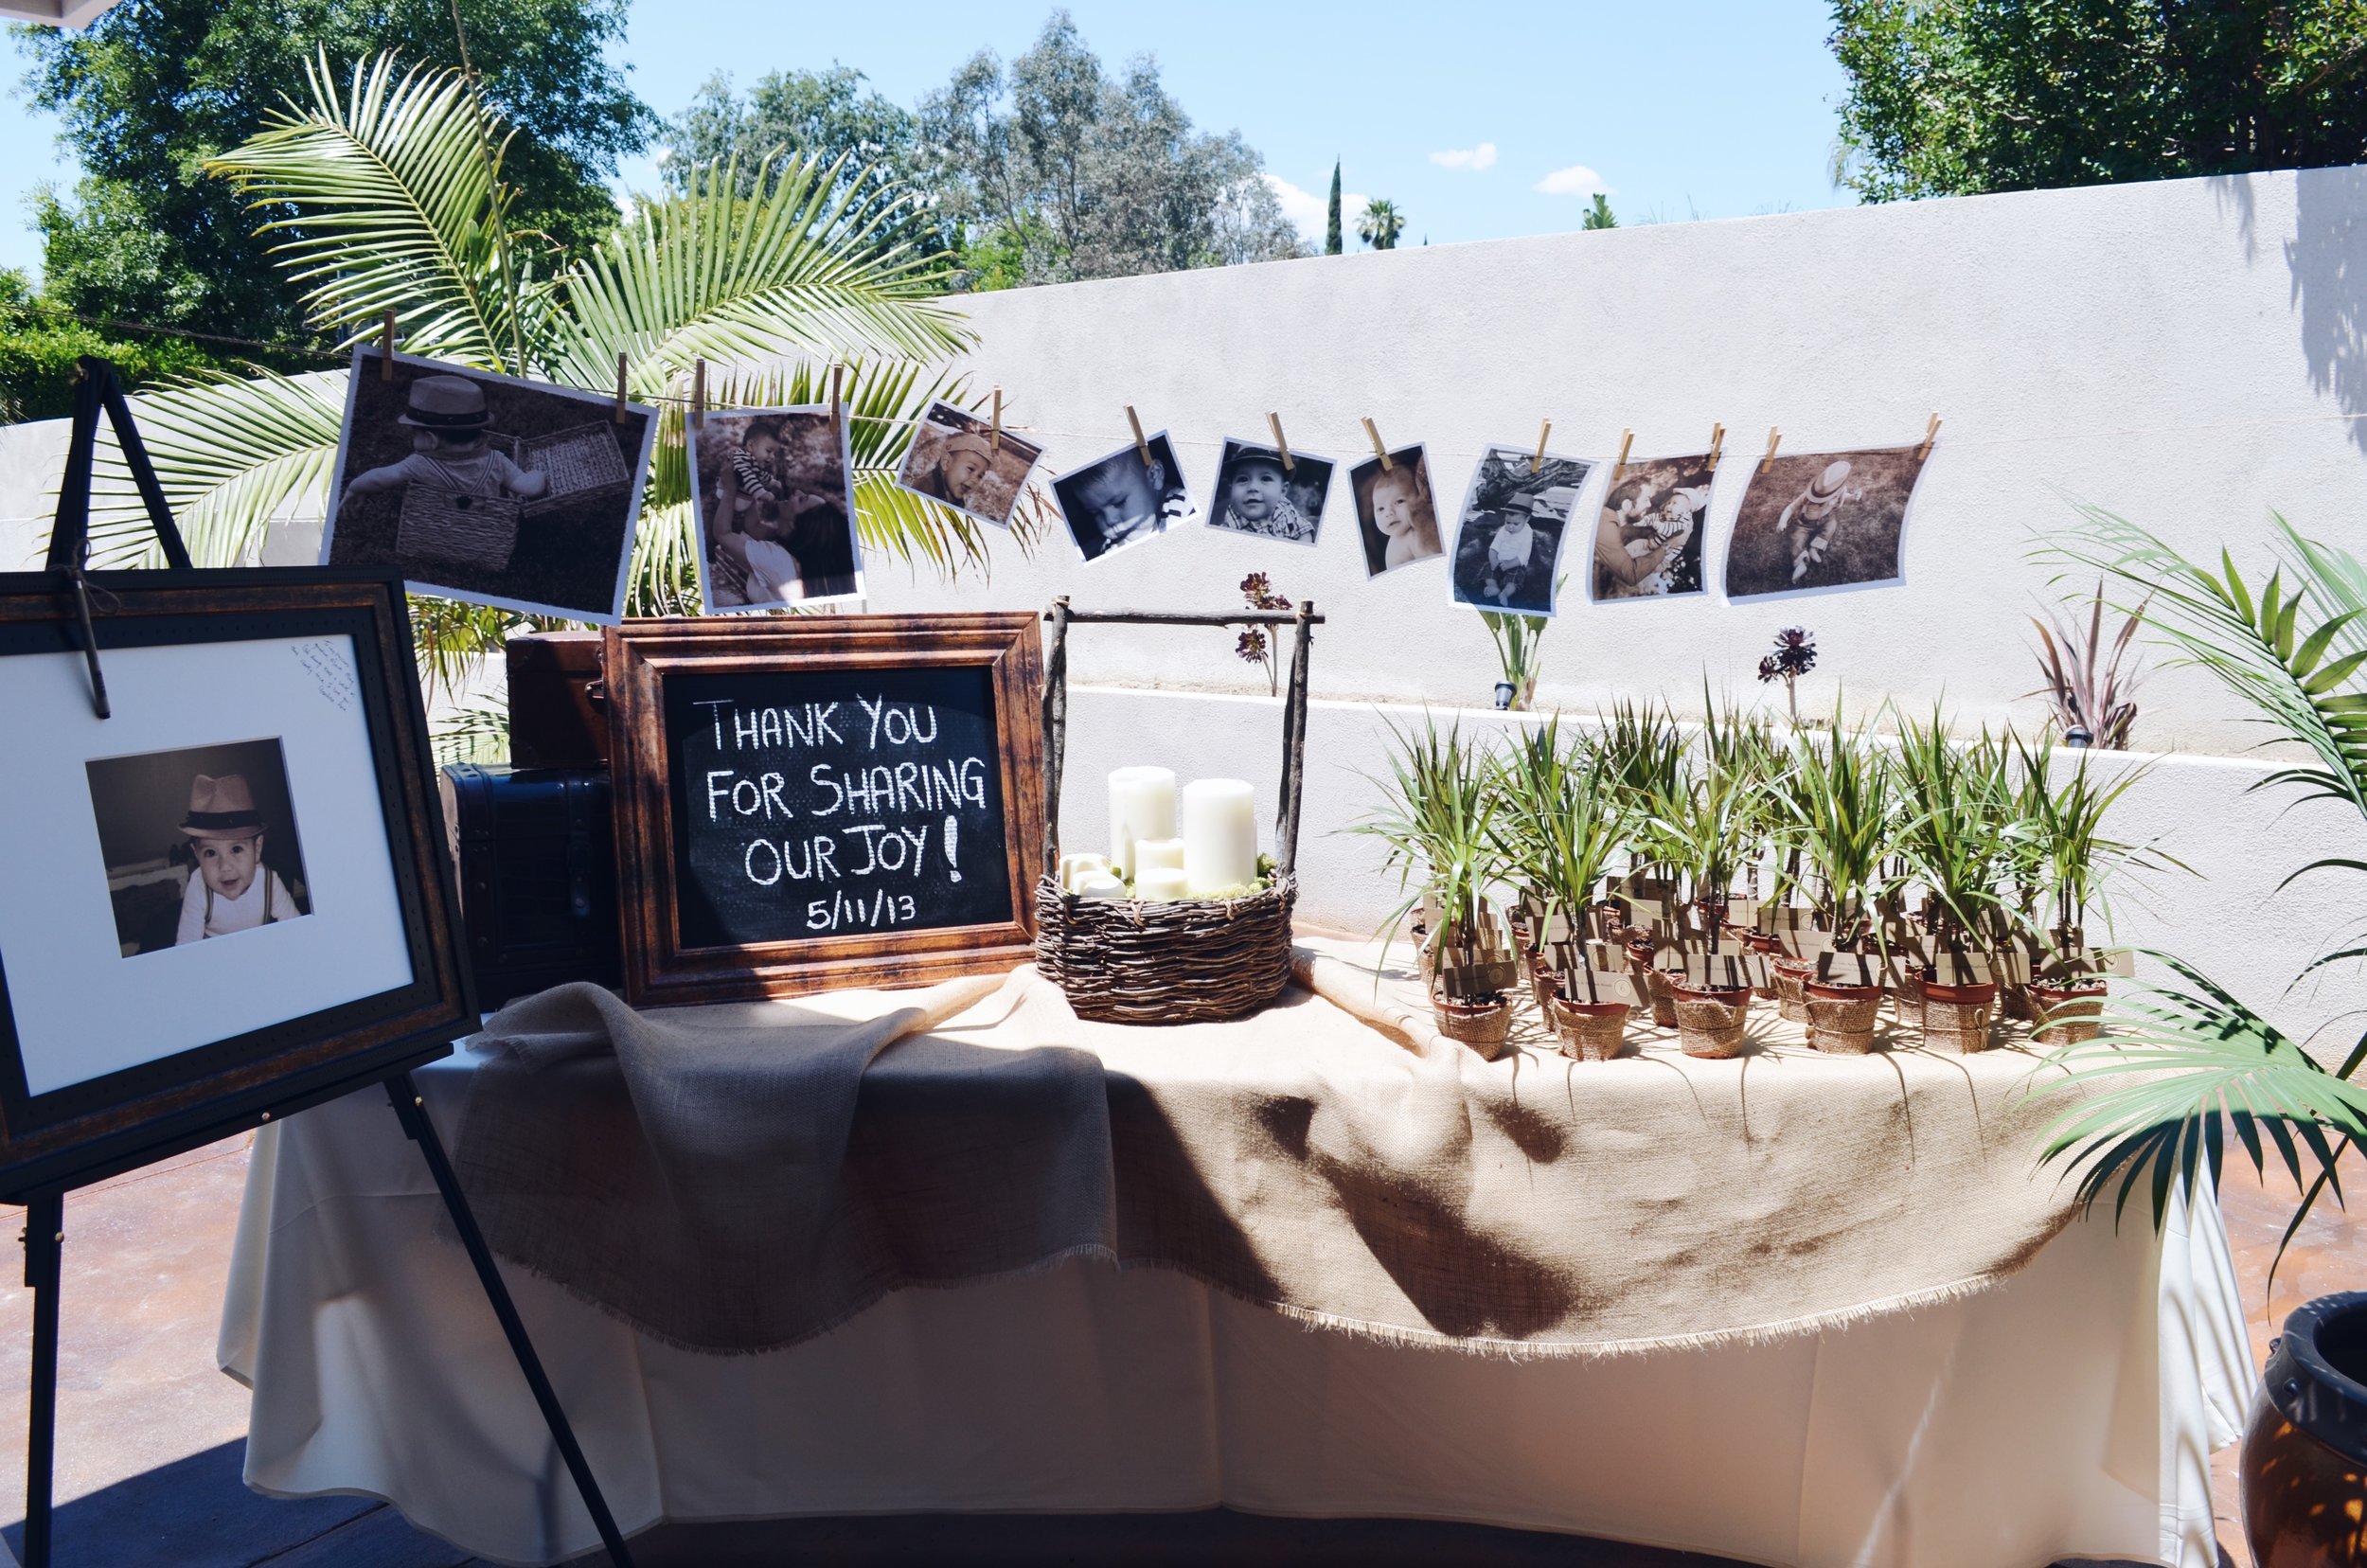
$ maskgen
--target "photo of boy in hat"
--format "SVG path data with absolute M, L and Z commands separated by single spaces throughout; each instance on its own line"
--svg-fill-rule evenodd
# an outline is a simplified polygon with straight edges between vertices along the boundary
M 1588 462 L 1499 445 L 1487 447 L 1474 472 L 1459 520 L 1451 577 L 1453 600 L 1478 608 L 1548 617 L 1555 613 L 1558 558 L 1575 499 L 1593 467 Z
M 1219 463 L 1215 509 L 1208 526 L 1245 535 L 1315 545 L 1334 464 L 1330 461 L 1293 453 L 1286 466 L 1282 454 L 1274 448 L 1228 438 Z
M 990 420 L 942 401 L 932 403 L 915 427 L 912 441 L 896 481 L 900 488 L 997 526 L 1008 527 L 1030 474 L 1041 454 L 1041 447 L 1005 429 L 998 432 Z
M 405 411 L 396 422 L 412 430 L 413 452 L 400 461 L 365 471 L 347 481 L 345 496 L 396 490 L 415 483 L 473 496 L 534 499 L 546 493 L 549 480 L 542 472 L 520 469 L 508 456 L 492 448 L 489 434 L 489 419 L 484 391 L 473 382 L 459 376 L 430 374 L 412 383 Z
M 1903 526 L 1926 456 L 1913 446 L 1781 455 L 1767 465 L 1753 464 L 1727 548 L 1726 590 L 1730 597 L 1823 591 L 1903 581 Z
M 196 864 L 185 890 L 175 945 L 184 945 L 302 916 L 282 878 L 262 864 L 266 829 L 246 778 L 236 773 L 214 777 L 199 773 L 191 782 L 188 811 L 179 826 Z

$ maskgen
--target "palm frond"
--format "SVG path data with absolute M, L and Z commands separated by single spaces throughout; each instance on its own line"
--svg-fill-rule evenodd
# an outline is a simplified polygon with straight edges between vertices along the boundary
M 345 396 L 343 380 L 332 376 L 294 379 L 258 369 L 251 379 L 226 375 L 141 395 L 137 407 L 141 435 L 178 524 L 198 565 L 255 564 L 271 521 L 303 511 L 308 499 L 324 494 L 337 447 Z M 106 438 L 98 447 L 93 485 L 92 531 L 94 561 L 110 567 L 151 564 L 160 560 L 143 505 L 115 443 Z
M 554 312 L 542 345 L 547 375 L 583 384 L 606 384 L 621 353 L 647 385 L 669 383 L 701 358 L 721 361 L 785 354 L 932 360 L 963 350 L 974 341 L 957 311 L 943 301 L 940 262 L 884 241 L 885 226 L 908 200 L 869 178 L 853 179 L 837 188 L 844 163 L 782 159 L 777 178 L 753 198 L 737 194 L 737 164 L 714 163 L 695 171 L 685 195 L 639 200 L 625 224 L 557 280 L 564 308 Z
M 497 179 L 498 159 L 486 157 L 486 141 L 497 138 L 488 112 L 460 72 L 421 67 L 404 68 L 391 52 L 355 64 L 342 92 L 324 53 L 307 67 L 311 102 L 274 112 L 259 134 L 205 165 L 209 173 L 227 178 L 254 208 L 288 212 L 262 224 L 260 232 L 294 235 L 274 251 L 291 279 L 306 287 L 306 305 L 321 328 L 363 338 L 376 331 L 384 311 L 394 310 L 408 352 L 518 373 L 519 292 L 504 283 L 500 262 L 501 223 L 516 193 Z

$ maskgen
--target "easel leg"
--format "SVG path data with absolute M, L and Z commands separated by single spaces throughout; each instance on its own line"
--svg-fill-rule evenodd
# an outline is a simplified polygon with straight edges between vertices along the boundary
M 62 1280 L 62 1195 L 55 1193 L 31 1199 L 27 1207 L 24 1241 L 26 1256 L 25 1284 L 34 1292 L 26 1510 L 24 1534 L 25 1568 L 48 1568 L 51 1555 L 51 1495 L 54 1463 L 60 1290 Z
M 615 1568 L 633 1568 L 633 1561 L 531 1343 L 459 1185 L 409 1072 L 386 1080 L 386 1090 L 407 1136 L 418 1144 L 459 1236 L 558 1448 Z M 54 1345 L 54 1304 L 51 1318 Z M 27 1542 L 31 1541 L 28 1512 Z

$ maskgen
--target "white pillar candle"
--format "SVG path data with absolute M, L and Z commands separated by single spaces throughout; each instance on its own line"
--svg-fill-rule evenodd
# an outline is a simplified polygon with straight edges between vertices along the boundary
M 1112 867 L 1107 856 L 1089 852 L 1063 856 L 1060 864 L 1060 882 L 1065 889 L 1075 891 L 1083 878 L 1091 874 L 1112 872 Z
M 1254 882 L 1256 876 L 1257 842 L 1252 786 L 1244 780 L 1217 778 L 1197 780 L 1184 788 L 1182 796 L 1184 867 L 1188 886 L 1195 897 L 1209 896 Z
M 1137 841 L 1135 847 L 1137 876 L 1143 870 L 1157 869 L 1184 870 L 1184 842 L 1182 838 L 1148 839 Z
M 1134 893 L 1137 900 L 1144 901 L 1158 901 L 1183 900 L 1187 896 L 1186 874 L 1181 868 L 1150 867 L 1138 872 L 1134 884 Z
M 1176 780 L 1172 770 L 1154 767 L 1129 767 L 1112 771 L 1108 780 L 1112 867 L 1123 879 L 1131 880 L 1136 874 L 1135 845 L 1143 839 L 1173 839 L 1177 834 L 1176 813 L 1177 808 Z
M 1085 872 L 1070 890 L 1081 900 L 1123 900 L 1127 895 L 1126 885 L 1116 877 L 1106 871 Z

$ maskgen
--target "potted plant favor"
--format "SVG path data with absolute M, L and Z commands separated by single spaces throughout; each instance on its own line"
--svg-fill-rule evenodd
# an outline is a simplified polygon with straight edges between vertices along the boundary
M 1592 748 L 1561 738 L 1558 716 L 1523 735 L 1502 768 L 1501 846 L 1505 864 L 1525 888 L 1533 904 L 1529 952 L 1540 1009 L 1563 1042 L 1563 1053 L 1581 1060 L 1608 1060 L 1620 1052 L 1632 992 L 1626 975 L 1601 960 L 1602 944 L 1589 940 L 1592 903 L 1627 835 L 1627 815 L 1596 766 Z
M 1503 865 L 1494 770 L 1477 743 L 1466 742 L 1455 726 L 1443 733 L 1428 719 L 1419 734 L 1395 733 L 1390 779 L 1381 782 L 1384 802 L 1353 830 L 1380 839 L 1407 897 L 1383 927 L 1389 938 L 1417 906 L 1423 913 L 1420 945 L 1425 981 L 1441 1032 L 1495 1058 L 1507 1042 L 1512 1014 L 1507 990 L 1518 983 L 1518 969 L 1501 911 L 1490 896 Z
M 1765 752 L 1747 739 L 1750 732 L 1719 722 L 1713 707 L 1703 733 L 1702 756 L 1674 793 L 1651 807 L 1651 835 L 1656 852 L 1684 875 L 1692 930 L 1684 944 L 1684 970 L 1668 979 L 1681 1048 L 1691 1056 L 1720 1057 L 1740 1055 L 1753 987 L 1746 976 L 1756 969 L 1743 946 L 1724 929 L 1735 874 L 1756 849 L 1765 799 Z
M 1970 1053 L 1987 1048 L 1997 998 L 1997 975 L 2009 957 L 1997 950 L 1993 935 L 2000 902 L 1997 891 L 2011 817 L 2010 794 L 2002 769 L 1991 766 L 1988 746 L 1978 750 L 1955 745 L 1936 709 L 1929 722 L 1902 722 L 1894 775 L 1902 812 L 1898 841 L 1915 879 L 1925 889 L 1923 918 L 1927 953 L 1919 979 L 1924 1042 L 1937 1048 Z
M 1800 980 L 1809 1044 L 1817 1050 L 1861 1055 L 1873 1049 L 1876 1021 L 1884 992 L 1879 900 L 1894 887 L 1888 872 L 1895 824 L 1891 799 L 1891 763 L 1862 731 L 1844 730 L 1838 707 L 1828 736 L 1820 739 L 1799 730 L 1791 741 L 1788 787 L 1771 795 L 1781 814 L 1776 844 L 1790 852 L 1828 949 Z
M 1675 946 L 1681 935 L 1676 884 L 1658 825 L 1664 804 L 1682 792 L 1685 776 L 1685 740 L 1666 707 L 1621 702 L 1602 721 L 1599 738 L 1593 747 L 1594 771 L 1603 787 L 1623 805 L 1630 818 L 1629 874 L 1625 887 L 1628 917 L 1627 946 L 1630 970 L 1648 1001 L 1655 1026 L 1671 1029 L 1676 1024 L 1674 996 L 1665 971 L 1656 963 L 1662 945 Z
M 2023 780 L 2018 850 L 2028 859 L 2049 924 L 2025 916 L 2026 939 L 2034 955 L 2028 992 L 2036 1040 L 2050 1044 L 2078 1043 L 2097 1038 L 2108 990 L 2108 957 L 2090 947 L 2085 924 L 2091 910 L 2109 919 L 2104 887 L 2121 870 L 2143 865 L 2185 867 L 2168 856 L 2107 838 L 2102 831 L 2107 813 L 2150 769 L 2133 767 L 2109 787 L 2091 778 L 2087 753 L 2082 752 L 2070 777 L 2057 787 L 2052 780 L 2053 749 L 2042 744 L 2022 749 Z

